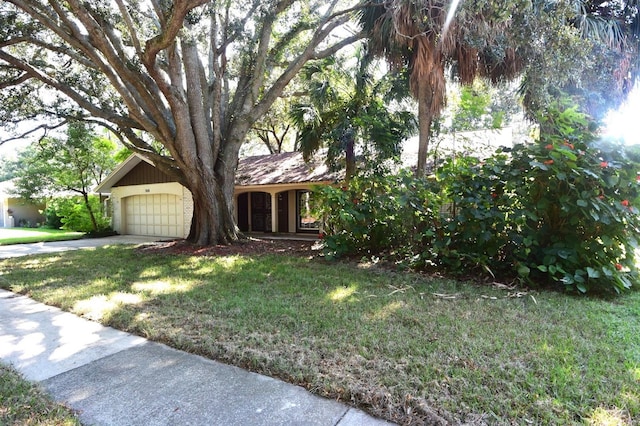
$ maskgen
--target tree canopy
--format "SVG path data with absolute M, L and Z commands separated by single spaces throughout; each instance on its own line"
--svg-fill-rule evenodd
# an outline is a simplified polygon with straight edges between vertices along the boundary
M 330 59 L 305 67 L 300 77 L 308 89 L 308 95 L 291 105 L 290 117 L 298 130 L 298 141 L 300 149 L 307 159 L 321 148 L 327 148 L 327 163 L 334 168 L 341 164 L 345 169 L 345 180 L 349 180 L 356 170 L 356 155 L 366 157 L 368 165 L 399 156 L 401 143 L 415 131 L 415 118 L 411 112 L 399 109 L 394 111 L 388 104 L 394 93 L 393 85 L 396 81 L 389 75 L 379 79 L 374 76 L 375 66 L 372 62 L 372 57 L 364 49 L 358 49 L 355 56 L 348 58 Z
M 115 0 L 111 2 L 79 1 L 7 0 L 0 5 L 0 101 L 3 107 L 0 122 L 16 124 L 25 118 L 48 117 L 45 127 L 57 126 L 71 119 L 97 122 L 119 136 L 127 147 L 143 155 L 190 190 L 194 201 L 194 214 L 189 240 L 200 244 L 227 243 L 239 238 L 233 219 L 233 188 L 240 147 L 254 123 L 266 113 L 287 85 L 308 61 L 327 57 L 363 36 L 346 27 L 358 3 L 284 0 L 277 1 L 213 2 L 205 0 L 159 1 Z
M 116 144 L 107 139 L 96 136 L 83 122 L 73 122 L 68 126 L 66 138 L 47 137 L 29 147 L 19 155 L 15 169 L 15 186 L 20 196 L 27 199 L 52 197 L 61 194 L 75 194 L 81 196 L 90 220 L 93 231 L 98 231 L 98 222 L 88 197 L 94 188 L 115 166 Z
M 640 32 L 638 25 L 638 2 L 593 2 L 581 0 L 570 0 L 558 2 L 538 1 L 482 2 L 447 2 L 439 0 L 374 0 L 362 13 L 361 22 L 369 37 L 372 51 L 386 58 L 393 70 L 408 69 L 411 77 L 410 88 L 419 105 L 420 141 L 417 174 L 424 174 L 432 121 L 438 117 L 445 104 L 446 73 L 451 73 L 461 84 L 470 84 L 478 77 L 497 82 L 523 77 L 522 92 L 526 108 L 531 111 L 539 111 L 557 97 L 560 90 L 570 90 L 585 103 L 596 94 L 608 107 L 619 103 L 629 91 L 638 71 L 638 47 Z

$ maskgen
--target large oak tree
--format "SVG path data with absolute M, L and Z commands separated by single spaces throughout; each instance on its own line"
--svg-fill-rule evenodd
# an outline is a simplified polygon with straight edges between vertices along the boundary
M 64 0 L 5 0 L 0 7 L 0 121 L 6 125 L 28 118 L 45 118 L 40 127 L 55 127 L 68 120 L 81 120 L 97 122 L 119 135 L 126 146 L 152 160 L 156 166 L 174 177 L 192 192 L 194 212 L 189 240 L 198 244 L 231 243 L 239 237 L 233 218 L 234 175 L 241 146 L 254 123 L 264 115 L 289 83 L 307 62 L 327 57 L 360 38 L 360 34 L 345 27 L 358 7 L 358 2 L 337 1 L 255 0 L 240 2 L 205 0 Z

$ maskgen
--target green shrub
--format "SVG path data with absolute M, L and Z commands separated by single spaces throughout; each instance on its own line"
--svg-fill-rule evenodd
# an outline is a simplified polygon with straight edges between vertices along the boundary
M 99 197 L 95 196 L 89 196 L 89 201 L 96 220 L 98 229 L 94 229 L 89 213 L 82 197 L 80 196 L 75 196 L 71 197 L 61 197 L 53 199 L 47 204 L 47 221 L 49 224 L 49 216 L 53 222 L 57 218 L 61 224 L 60 228 L 71 231 L 82 232 L 101 232 L 110 229 L 110 220 L 101 213 L 101 207 Z
M 437 195 L 431 190 L 427 181 L 414 179 L 409 172 L 405 171 L 396 175 L 362 174 L 353 177 L 348 188 L 324 187 L 318 188 L 318 214 L 324 219 L 325 246 L 330 256 L 355 255 L 377 255 L 384 254 L 405 257 L 411 255 L 411 248 L 421 246 L 423 238 L 435 229 L 438 216 L 439 203 Z
M 499 153 L 484 162 L 472 157 L 465 157 L 447 160 L 439 170 L 437 180 L 445 199 L 451 204 L 448 210 L 441 218 L 442 228 L 437 234 L 440 238 L 433 242 L 433 248 L 427 253 L 420 253 L 424 257 L 431 257 L 435 259 L 434 264 L 443 267 L 451 273 L 467 275 L 485 271 L 494 274 L 504 274 L 513 269 L 509 261 L 509 254 L 513 249 L 514 220 L 510 198 L 505 192 L 506 183 L 504 173 L 509 159 L 506 155 Z
M 57 210 L 55 202 L 49 202 L 46 207 L 43 213 L 45 217 L 45 227 L 52 229 L 61 229 L 63 225 L 62 221 L 62 217 L 59 216 Z
M 590 289 L 619 291 L 630 287 L 636 277 L 635 252 L 639 227 L 637 203 L 638 191 L 638 175 L 622 146 L 609 146 L 596 142 L 592 127 L 584 115 L 571 108 L 551 112 L 547 120 L 553 120 L 554 132 L 542 134 L 538 145 L 516 146 L 512 155 L 510 191 L 519 201 L 512 209 L 515 214 L 525 219 L 518 230 L 521 241 L 514 255 L 520 276 L 530 282 L 536 282 L 543 278 L 554 280 L 569 288 L 585 292 Z
M 635 254 L 640 227 L 638 203 L 640 176 L 620 145 L 597 143 L 592 123 L 574 108 L 559 105 L 543 118 L 545 131 L 536 143 L 517 145 L 507 152 L 500 151 L 484 161 L 468 157 L 447 160 L 438 170 L 435 179 L 415 179 L 406 171 L 393 176 L 363 175 L 354 177 L 349 188 L 324 188 L 320 190 L 321 211 L 326 223 L 325 245 L 330 255 L 337 256 L 348 254 L 384 255 L 406 260 L 418 268 L 437 268 L 451 274 L 475 275 L 483 270 L 497 277 L 517 278 L 530 285 L 552 283 L 572 291 L 619 291 L 628 289 L 637 278 Z

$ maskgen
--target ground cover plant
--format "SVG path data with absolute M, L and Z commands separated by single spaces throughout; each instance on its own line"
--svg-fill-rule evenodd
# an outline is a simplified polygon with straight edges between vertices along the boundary
M 54 402 L 36 385 L 26 380 L 11 367 L 0 364 L 0 424 L 10 426 L 36 426 L 76 426 L 80 424 L 75 414 L 69 409 Z
M 300 242 L 283 242 L 268 248 L 268 243 L 196 249 L 178 245 L 143 249 L 112 247 L 0 261 L 0 286 L 115 327 L 186 350 L 300 384 L 315 393 L 356 405 L 371 413 L 402 424 L 599 424 L 604 420 L 626 424 L 640 423 L 640 292 L 614 298 L 578 297 L 556 292 L 533 292 L 500 284 L 482 285 L 379 268 L 374 264 L 323 261 Z
M 71 240 L 83 238 L 84 234 L 80 232 L 68 231 L 55 229 L 37 228 L 0 228 L 0 245 L 5 245 L 42 242 Z

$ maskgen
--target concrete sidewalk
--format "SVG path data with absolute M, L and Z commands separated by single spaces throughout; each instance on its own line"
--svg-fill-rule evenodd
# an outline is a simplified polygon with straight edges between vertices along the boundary
M 39 382 L 55 399 L 78 411 L 81 422 L 86 425 L 128 425 L 303 425 L 376 426 L 389 424 L 343 404 L 315 396 L 300 387 L 184 352 L 95 323 L 4 290 L 0 290 L 0 361 L 11 364 L 31 380 Z

